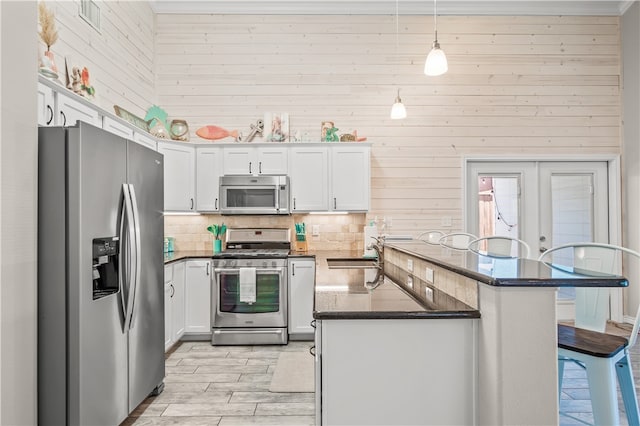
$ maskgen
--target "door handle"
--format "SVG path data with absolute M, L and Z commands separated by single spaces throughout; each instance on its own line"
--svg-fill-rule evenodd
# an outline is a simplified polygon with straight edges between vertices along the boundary
M 210 265 L 208 261 L 206 264 L 206 274 L 209 275 L 210 275 Z
M 542 246 L 539 248 L 539 252 L 542 253 L 546 252 L 548 249 L 546 247 Z
M 171 290 L 171 296 L 170 296 L 172 299 L 175 293 L 175 289 L 173 285 L 174 284 L 170 284 Z
M 295 276 L 295 264 L 296 263 L 292 264 L 292 276 Z
M 259 162 L 259 174 L 262 174 L 261 166 L 262 162 Z
M 190 198 L 190 210 L 193 210 L 194 208 L 194 199 L 192 198 Z
M 66 126 L 66 116 L 63 111 L 60 111 L 60 113 L 63 119 L 63 123 L 62 126 Z
M 215 201 L 215 205 L 214 210 L 218 210 L 218 198 L 216 198 Z
M 47 109 L 50 113 L 50 117 L 47 121 L 46 124 L 49 125 L 53 121 L 54 115 L 53 109 L 52 109 L 50 105 L 47 105 Z
M 252 174 L 252 162 L 249 162 L 249 174 Z
M 295 211 L 296 207 L 296 199 L 294 196 L 293 201 L 293 208 Z
M 334 209 L 337 209 L 337 200 L 334 196 Z

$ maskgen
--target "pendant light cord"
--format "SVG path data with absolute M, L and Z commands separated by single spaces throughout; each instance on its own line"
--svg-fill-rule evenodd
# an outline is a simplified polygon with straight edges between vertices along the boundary
M 434 0 L 434 23 L 435 39 L 436 44 L 437 42 L 437 0 Z

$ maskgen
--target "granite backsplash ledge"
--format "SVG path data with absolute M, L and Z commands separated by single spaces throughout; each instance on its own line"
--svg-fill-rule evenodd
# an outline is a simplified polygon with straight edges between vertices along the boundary
M 212 250 L 212 238 L 206 227 L 212 224 L 224 224 L 229 228 L 247 228 L 251 227 L 264 228 L 290 228 L 294 240 L 295 224 L 303 221 L 306 225 L 309 250 L 354 250 L 362 253 L 364 249 L 363 235 L 364 227 L 367 222 L 366 214 L 362 213 L 341 215 L 303 214 L 285 215 L 281 216 L 273 215 L 250 215 L 232 216 L 210 215 L 165 215 L 164 237 L 175 237 L 175 250 Z M 313 225 L 319 225 L 319 235 L 313 237 L 312 233 Z

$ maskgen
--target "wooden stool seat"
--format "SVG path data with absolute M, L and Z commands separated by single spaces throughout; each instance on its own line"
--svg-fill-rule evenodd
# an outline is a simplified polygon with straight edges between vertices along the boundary
M 558 347 L 569 350 L 597 357 L 608 358 L 612 357 L 628 346 L 628 339 L 623 337 L 577 328 L 571 326 L 558 324 Z

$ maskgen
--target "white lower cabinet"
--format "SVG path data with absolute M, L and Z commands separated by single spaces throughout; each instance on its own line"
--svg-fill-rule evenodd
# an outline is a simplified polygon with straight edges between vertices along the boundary
M 317 321 L 315 353 L 316 377 L 316 424 L 327 425 L 417 424 L 426 425 L 463 424 L 476 424 L 474 408 L 476 404 L 474 393 L 477 373 L 477 319 L 451 319 L 327 319 Z
M 313 305 L 315 278 L 315 258 L 302 258 L 300 259 L 290 258 L 288 269 L 289 278 L 288 323 L 288 332 L 291 340 L 313 339 L 314 330 L 311 324 L 313 320 Z
M 185 331 L 185 262 L 176 262 L 165 266 L 165 277 L 164 281 L 165 289 L 164 297 L 165 301 L 165 351 L 167 350 L 182 337 Z
M 212 270 L 211 259 L 208 260 L 190 260 L 186 262 L 186 315 L 185 334 L 211 334 L 211 282 Z

